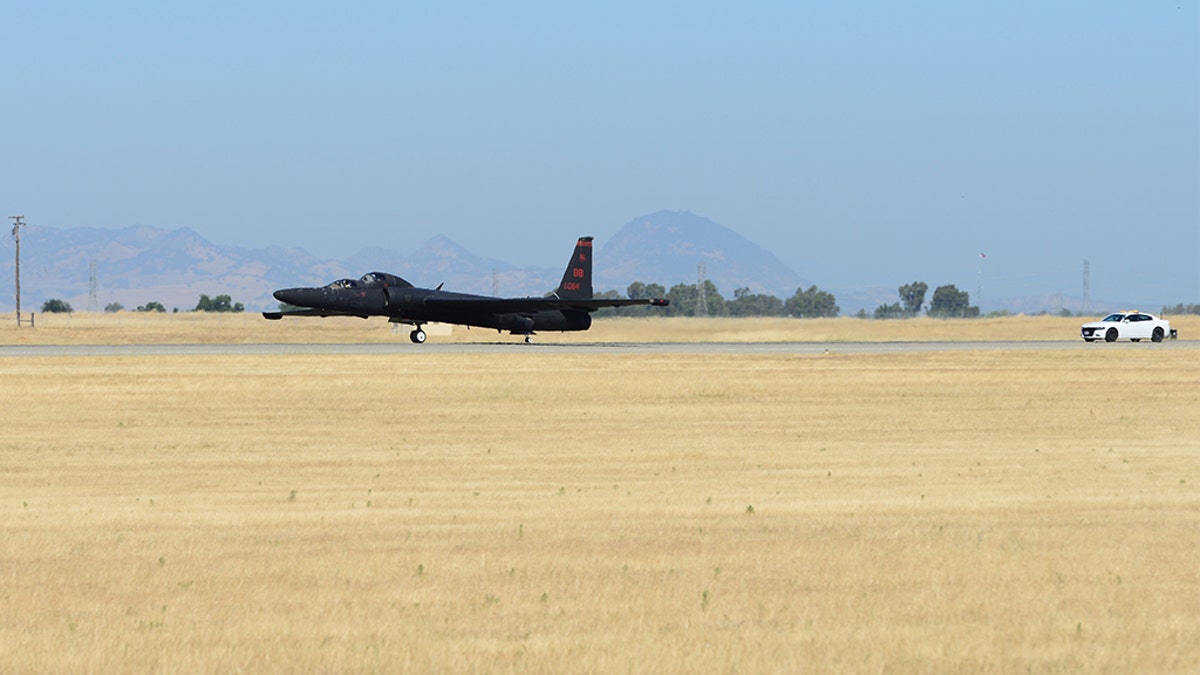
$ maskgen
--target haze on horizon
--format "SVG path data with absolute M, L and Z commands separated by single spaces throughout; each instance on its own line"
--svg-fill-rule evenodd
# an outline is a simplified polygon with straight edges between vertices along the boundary
M 913 280 L 956 285 L 974 295 L 980 270 L 987 298 L 1080 292 L 1083 260 L 1090 260 L 1092 295 L 1160 305 L 1200 301 L 1200 10 L 1197 2 L 855 3 L 851 5 L 791 3 L 610 3 L 584 8 L 561 3 L 338 3 L 166 4 L 118 1 L 11 3 L 0 9 L 6 32 L 5 160 L 0 168 L 0 207 L 36 226 L 118 228 L 136 224 L 192 229 L 214 242 L 242 246 L 295 245 L 332 259 L 372 245 L 410 251 L 440 233 L 477 253 L 521 265 L 554 266 L 577 235 L 605 238 L 636 217 L 664 209 L 692 211 L 742 234 L 824 289 L 893 288 Z

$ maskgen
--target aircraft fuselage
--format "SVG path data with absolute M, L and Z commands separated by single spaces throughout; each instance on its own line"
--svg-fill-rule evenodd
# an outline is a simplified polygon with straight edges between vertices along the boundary
M 328 315 L 347 315 L 364 317 L 385 316 L 394 322 L 418 325 L 435 322 L 489 328 L 520 334 L 526 334 L 538 331 L 583 331 L 591 327 L 591 316 L 586 310 L 552 309 L 529 312 L 492 312 L 475 309 L 459 309 L 447 308 L 443 301 L 484 305 L 501 299 L 454 292 L 389 285 L 377 288 L 334 288 L 328 287 L 283 289 L 275 292 L 274 297 L 281 302 L 296 306 L 328 310 Z
M 591 312 L 601 308 L 646 304 L 665 307 L 669 301 L 662 299 L 613 299 L 592 297 L 592 237 L 582 237 L 578 241 L 572 258 L 557 289 L 546 297 L 498 298 L 417 287 L 397 276 L 380 272 L 368 273 L 358 280 L 342 279 L 321 287 L 280 289 L 273 294 L 276 299 L 292 307 L 262 314 L 269 319 L 279 319 L 285 316 L 387 316 L 391 322 L 412 324 L 416 327 L 411 336 L 414 342 L 424 342 L 423 324 L 434 322 L 490 328 L 528 336 L 538 331 L 584 331 L 591 326 Z

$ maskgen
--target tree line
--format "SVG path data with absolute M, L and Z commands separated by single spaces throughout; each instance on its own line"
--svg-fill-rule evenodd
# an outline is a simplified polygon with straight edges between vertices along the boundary
M 796 293 L 785 301 L 771 295 L 755 293 L 747 287 L 735 289 L 733 299 L 725 299 L 711 280 L 704 280 L 702 295 L 698 284 L 677 284 L 668 289 L 656 283 L 633 282 L 627 289 L 627 297 L 633 299 L 664 298 L 670 301 L 669 306 L 651 308 L 645 305 L 601 309 L 595 312 L 595 316 L 709 316 L 720 317 L 787 316 L 807 318 L 838 316 L 840 309 L 833 294 L 818 289 L 815 285 L 805 289 L 797 289 Z M 621 299 L 621 294 L 614 289 L 595 296 L 604 299 Z
M 915 281 L 898 288 L 899 302 L 888 305 L 881 305 L 875 309 L 873 317 L 877 319 L 898 319 L 918 316 L 924 307 L 929 317 L 942 318 L 974 318 L 980 315 L 979 307 L 970 305 L 969 294 L 965 291 L 961 291 L 953 284 L 937 287 L 927 308 L 925 304 L 925 297 L 929 287 L 925 282 Z M 866 319 L 865 310 L 861 310 L 858 316 Z
M 1179 315 L 1200 315 L 1200 304 L 1186 304 L 1180 303 L 1173 306 L 1163 306 L 1161 312 L 1162 316 Z
M 823 318 L 839 316 L 840 310 L 834 295 L 813 285 L 806 289 L 798 288 L 795 294 L 785 300 L 772 295 L 755 293 L 747 287 L 735 289 L 732 299 L 725 299 L 711 280 L 704 280 L 703 303 L 698 284 L 677 284 L 668 290 L 660 284 L 635 281 L 628 287 L 626 298 L 666 298 L 671 304 L 664 308 L 637 306 L 605 309 L 596 312 L 596 316 L 698 316 Z M 916 317 L 924 310 L 928 316 L 938 318 L 972 318 L 981 315 L 978 306 L 970 305 L 969 294 L 951 284 L 937 287 L 928 305 L 925 301 L 929 286 L 924 282 L 916 281 L 898 288 L 898 302 L 877 307 L 871 316 L 864 309 L 854 316 L 861 318 L 894 319 Z M 622 297 L 618 291 L 610 290 L 596 296 L 601 298 L 618 299 Z
M 233 302 L 230 295 L 222 294 L 211 298 L 206 294 L 201 294 L 197 306 L 191 311 L 202 312 L 215 312 L 222 313 L 226 312 L 239 313 L 244 311 L 244 304 L 240 302 Z M 60 299 L 51 299 L 44 302 L 42 306 L 42 313 L 73 313 L 74 309 L 70 303 Z M 137 307 L 134 311 L 138 312 L 165 313 L 167 308 L 157 301 L 152 301 Z M 124 306 L 115 302 L 106 305 L 104 309 L 105 313 L 115 313 L 124 311 Z M 180 311 L 176 307 L 175 312 Z
M 663 309 L 640 306 L 601 309 L 595 312 L 596 316 L 670 316 L 787 317 L 806 318 L 837 317 L 840 312 L 835 296 L 812 285 L 808 289 L 798 288 L 795 294 L 786 300 L 767 294 L 754 293 L 747 287 L 737 288 L 732 299 L 725 299 L 711 280 L 705 280 L 703 306 L 697 284 L 676 284 L 669 290 L 657 283 L 633 282 L 627 289 L 627 298 L 667 298 L 671 304 Z M 937 287 L 929 303 L 924 302 L 929 287 L 925 282 L 915 281 L 898 287 L 898 302 L 877 307 L 871 315 L 862 309 L 854 316 L 858 318 L 901 319 L 919 316 L 923 309 L 928 316 L 938 318 L 972 318 L 980 316 L 979 306 L 970 305 L 968 293 L 951 284 Z M 222 294 L 211 298 L 203 293 L 192 312 L 243 312 L 245 308 L 242 302 L 233 302 L 230 295 Z M 1200 304 L 1180 304 L 1173 306 L 1162 306 L 1162 316 L 1200 315 Z M 49 299 L 42 304 L 42 313 L 70 313 L 74 311 L 70 303 L 60 299 Z M 139 312 L 167 312 L 166 308 L 158 301 L 151 301 L 133 310 Z M 109 303 L 103 311 L 111 313 L 125 311 L 120 303 Z M 622 297 L 618 291 L 610 290 L 600 294 L 597 298 L 618 299 Z M 1064 316 L 1073 316 L 1069 311 L 1064 310 Z

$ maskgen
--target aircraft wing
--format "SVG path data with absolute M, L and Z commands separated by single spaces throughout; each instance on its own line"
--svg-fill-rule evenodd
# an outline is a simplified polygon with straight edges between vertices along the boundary
M 424 299 L 424 306 L 449 310 L 488 312 L 501 314 L 512 313 L 517 314 L 556 310 L 593 311 L 600 308 L 636 305 L 645 305 L 666 306 L 670 301 L 663 299 L 603 299 L 599 298 L 577 299 L 562 299 L 554 297 L 536 298 L 500 298 L 448 297 L 444 298 L 431 297 Z

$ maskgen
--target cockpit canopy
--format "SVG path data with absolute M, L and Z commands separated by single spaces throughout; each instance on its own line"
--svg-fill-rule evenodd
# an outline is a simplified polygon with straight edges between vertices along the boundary
M 340 279 L 328 284 L 326 288 L 337 289 L 376 288 L 392 287 L 397 288 L 410 288 L 412 284 L 397 276 L 380 272 L 370 272 L 357 280 L 349 279 Z

